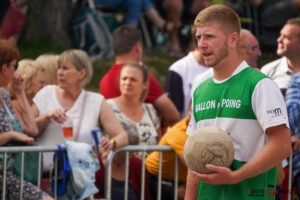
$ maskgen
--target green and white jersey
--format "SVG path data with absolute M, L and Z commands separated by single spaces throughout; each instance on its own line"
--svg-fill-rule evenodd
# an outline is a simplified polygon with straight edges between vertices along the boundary
M 234 146 L 235 153 L 233 163 L 230 169 L 235 170 L 239 168 L 248 161 L 267 143 L 268 139 L 265 130 L 270 127 L 285 124 L 288 126 L 288 121 L 285 103 L 278 87 L 272 80 L 262 73 L 248 66 L 246 62 L 242 62 L 235 71 L 232 76 L 222 82 L 214 80 L 212 69 L 196 79 L 194 83 L 193 99 L 193 113 L 187 130 L 187 134 L 191 134 L 200 127 L 209 126 L 216 126 L 230 133 Z M 218 200 L 253 199 L 257 200 L 264 199 L 271 199 L 272 194 L 271 189 L 275 191 L 276 169 L 274 168 L 267 172 L 251 178 L 235 185 L 225 185 L 215 186 L 199 182 L 199 195 L 198 199 Z

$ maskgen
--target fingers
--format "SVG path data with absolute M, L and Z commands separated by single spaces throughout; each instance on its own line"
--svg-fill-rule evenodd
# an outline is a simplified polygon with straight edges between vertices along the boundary
M 112 145 L 108 138 L 106 137 L 102 137 L 100 141 L 100 145 L 101 145 L 104 151 L 110 151 L 112 149 Z
M 59 123 L 63 123 L 65 122 L 67 117 L 66 118 L 66 113 L 61 109 L 57 109 L 50 111 L 49 116 L 52 120 L 53 119 Z

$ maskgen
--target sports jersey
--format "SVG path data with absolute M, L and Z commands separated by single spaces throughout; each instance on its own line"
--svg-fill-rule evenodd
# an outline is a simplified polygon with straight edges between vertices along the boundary
M 234 160 L 230 168 L 234 171 L 238 169 L 252 158 L 257 152 L 261 150 L 268 140 L 265 132 L 267 128 L 283 124 L 288 126 L 287 113 L 284 101 L 279 89 L 272 80 L 262 73 L 248 66 L 246 62 L 242 62 L 235 71 L 232 76 L 225 80 L 221 81 L 214 80 L 212 70 L 197 78 L 193 93 L 193 112 L 187 132 L 189 135 L 200 127 L 209 126 L 215 126 L 222 129 L 231 135 L 234 146 Z M 264 199 L 271 199 L 272 191 L 276 186 L 276 169 L 275 167 L 270 170 L 254 177 L 245 180 L 235 185 L 220 185 L 216 186 L 199 182 L 199 194 L 198 199 L 222 199 L 226 200 L 239 199 L 253 199 L 257 200 Z

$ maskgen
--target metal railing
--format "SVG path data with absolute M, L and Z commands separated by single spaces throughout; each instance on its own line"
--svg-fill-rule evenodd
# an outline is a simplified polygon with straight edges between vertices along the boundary
M 107 158 L 107 162 L 105 168 L 105 200 L 110 200 L 111 198 L 111 173 L 112 173 L 111 169 L 112 161 L 115 155 L 119 152 L 126 152 L 125 176 L 124 193 L 124 199 L 127 200 L 128 196 L 128 192 L 129 170 L 129 153 L 132 152 L 143 152 L 142 157 L 142 171 L 141 190 L 141 194 L 140 199 L 143 200 L 145 199 L 144 193 L 145 194 L 144 188 L 145 182 L 145 161 L 146 153 L 149 152 L 155 151 L 159 151 L 159 165 L 157 196 L 157 200 L 161 200 L 161 194 L 162 172 L 162 153 L 165 152 L 173 152 L 173 149 L 169 146 L 160 146 L 158 145 L 144 146 L 128 145 L 130 146 L 123 147 L 115 151 L 111 151 Z M 174 184 L 175 182 L 174 189 L 174 200 L 178 199 L 177 198 L 178 178 L 178 156 L 175 154 L 176 155 L 175 160 L 175 165 Z
M 172 148 L 168 146 L 160 146 L 156 145 L 150 146 L 137 146 L 131 145 L 119 149 L 115 151 L 111 151 L 107 158 L 107 162 L 105 168 L 105 198 L 101 200 L 111 200 L 111 174 L 112 170 L 111 169 L 112 161 L 115 155 L 119 152 L 126 152 L 125 184 L 124 185 L 124 199 L 127 200 L 128 196 L 129 172 L 129 152 L 142 152 L 142 169 L 141 174 L 142 174 L 140 198 L 141 200 L 145 199 L 145 193 L 144 189 L 145 183 L 145 163 L 146 153 L 154 151 L 159 151 L 159 167 L 157 195 L 157 199 L 161 199 L 162 167 L 162 152 L 173 152 Z M 56 146 L 26 146 L 22 147 L 0 147 L 0 154 L 2 158 L 3 164 L 3 175 L 2 186 L 2 200 L 5 200 L 6 188 L 6 178 L 7 168 L 9 156 L 14 153 L 21 153 L 21 162 L 20 185 L 20 200 L 22 200 L 22 196 L 24 181 L 24 153 L 29 152 L 38 152 L 39 157 L 38 162 L 38 172 L 37 170 L 38 178 L 37 187 L 41 187 L 42 154 L 46 152 L 55 152 L 59 148 Z M 174 194 L 174 199 L 177 199 L 178 175 L 178 156 L 176 155 L 175 169 L 175 173 L 174 175 L 175 179 Z M 57 174 L 57 158 L 54 161 L 55 180 L 56 180 Z M 54 186 L 55 189 L 54 194 L 54 198 L 57 199 L 57 182 L 55 181 Z M 88 199 L 94 199 L 92 196 Z

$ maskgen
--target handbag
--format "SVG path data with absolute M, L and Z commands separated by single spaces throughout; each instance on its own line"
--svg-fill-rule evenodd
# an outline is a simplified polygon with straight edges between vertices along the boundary
M 28 181 L 32 183 L 37 183 L 38 179 L 38 169 L 39 153 L 37 152 L 25 152 L 24 155 L 24 180 Z M 15 153 L 13 158 L 12 159 L 12 167 L 14 171 L 15 174 L 19 176 L 21 175 L 21 167 L 22 153 Z M 2 102 L 11 120 L 16 131 L 22 134 L 23 131 L 18 123 L 16 119 L 10 110 L 8 106 L 1 96 L 0 97 Z M 41 176 L 39 177 L 42 177 L 42 170 L 39 171 L 41 171 Z

